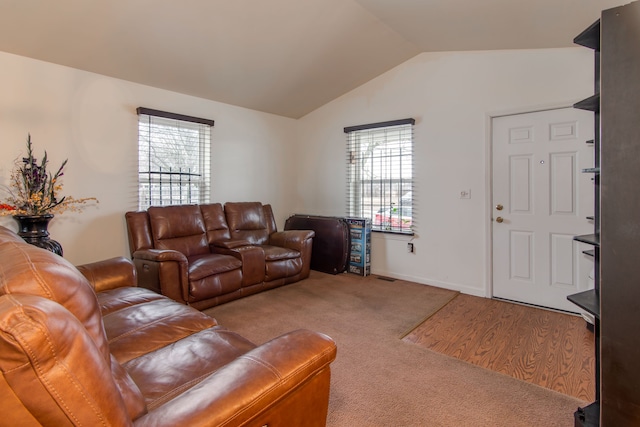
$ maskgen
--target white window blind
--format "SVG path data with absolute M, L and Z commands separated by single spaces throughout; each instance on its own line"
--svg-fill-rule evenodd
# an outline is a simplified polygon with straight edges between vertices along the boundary
M 151 206 L 208 203 L 210 198 L 210 161 L 211 129 L 214 121 L 139 107 L 137 110 L 139 117 L 138 166 L 138 193 L 139 209 L 144 210 Z
M 372 219 L 372 230 L 396 233 L 412 234 L 415 224 L 413 207 L 414 203 L 413 126 L 416 122 L 413 118 L 393 121 L 348 127 L 343 130 L 347 135 L 347 215 Z

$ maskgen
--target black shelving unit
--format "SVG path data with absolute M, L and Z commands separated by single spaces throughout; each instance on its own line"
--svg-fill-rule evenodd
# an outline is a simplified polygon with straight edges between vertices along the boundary
M 600 425 L 604 427 L 640 427 L 640 347 L 638 337 L 638 328 L 640 324 L 640 236 L 636 230 L 640 229 L 640 198 L 637 193 L 640 182 L 640 54 L 640 2 L 636 1 L 625 5 L 605 10 L 601 14 L 600 32 L 601 68 L 600 113 L 601 133 L 600 160 L 601 174 L 595 176 L 599 183 L 600 208 L 597 216 L 600 245 L 598 249 L 600 314 L 599 339 L 600 350 L 597 356 L 599 364 L 599 411 Z
M 573 240 L 591 245 L 595 248 L 583 252 L 594 258 L 594 289 L 589 290 L 568 296 L 567 299 L 592 315 L 594 320 L 593 327 L 595 347 L 595 383 L 596 391 L 595 402 L 585 407 L 578 408 L 574 415 L 575 427 L 584 427 L 599 426 L 600 408 L 600 295 L 599 273 L 600 219 L 599 207 L 600 203 L 600 91 L 600 21 L 599 19 L 574 39 L 574 43 L 581 45 L 594 50 L 595 77 L 594 82 L 594 94 L 583 100 L 574 104 L 575 108 L 594 112 L 594 139 L 584 142 L 594 146 L 594 167 L 582 169 L 583 173 L 594 174 L 593 180 L 594 184 L 594 215 L 587 218 L 594 222 L 594 234 L 575 236 Z
M 595 320 L 594 328 L 596 371 L 596 398 L 593 403 L 577 410 L 574 415 L 575 427 L 640 427 L 640 348 L 637 331 L 640 324 L 640 232 L 640 200 L 637 189 L 640 184 L 640 84 L 640 1 L 635 1 L 626 5 L 604 10 L 600 19 L 576 38 L 575 42 L 595 51 L 595 94 L 575 104 L 575 108 L 585 108 L 595 113 L 594 164 L 593 177 L 595 196 L 594 231 L 593 235 L 575 236 L 576 240 L 593 245 L 593 254 L 595 266 L 594 289 L 569 296 L 568 299 L 594 316 Z

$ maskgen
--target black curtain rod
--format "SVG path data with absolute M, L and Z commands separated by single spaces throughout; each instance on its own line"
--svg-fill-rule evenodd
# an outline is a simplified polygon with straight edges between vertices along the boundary
M 410 124 L 415 126 L 415 119 L 411 118 L 406 118 L 408 119 L 403 119 L 384 122 L 380 122 L 376 123 L 362 125 L 346 127 L 344 129 L 344 133 L 348 133 L 356 131 L 385 127 Z
M 160 117 L 177 120 L 202 124 L 214 126 L 214 120 L 207 119 L 184 115 L 168 112 L 153 109 L 142 107 L 138 107 L 136 110 L 138 115 L 144 114 L 152 116 Z

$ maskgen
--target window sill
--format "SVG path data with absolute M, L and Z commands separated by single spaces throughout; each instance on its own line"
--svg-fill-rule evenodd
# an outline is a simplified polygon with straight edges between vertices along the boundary
M 403 236 L 412 237 L 416 234 L 413 231 L 409 232 L 405 232 L 388 230 L 384 230 L 372 229 L 372 233 L 378 233 L 386 235 Z

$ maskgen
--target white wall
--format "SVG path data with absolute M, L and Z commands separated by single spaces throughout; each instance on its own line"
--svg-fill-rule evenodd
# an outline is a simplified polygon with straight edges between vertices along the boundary
M 0 185 L 6 185 L 14 160 L 23 154 L 27 133 L 31 133 L 37 154 L 46 149 L 54 166 L 69 158 L 63 193 L 79 197 L 96 196 L 101 203 L 80 214 L 66 213 L 55 218 L 51 225 L 51 236 L 62 243 L 66 258 L 77 264 L 128 253 L 123 213 L 136 207 L 136 169 L 137 117 L 134 110 L 140 106 L 214 119 L 213 140 L 213 201 L 259 200 L 273 204 L 280 228 L 290 213 L 345 215 L 345 138 L 342 129 L 346 126 L 411 117 L 415 118 L 417 169 L 415 254 L 406 253 L 406 237 L 374 234 L 372 263 L 373 272 L 487 296 L 490 279 L 490 192 L 488 176 L 489 116 L 497 113 L 528 110 L 543 106 L 567 105 L 592 93 L 593 56 L 586 48 L 448 53 L 425 53 L 414 58 L 297 121 L 162 90 L 0 52 Z M 472 199 L 462 200 L 457 197 L 461 190 L 471 189 Z M 0 224 L 16 229 L 13 219 L 2 217 Z
M 417 233 L 414 239 L 415 253 L 406 253 L 407 238 L 375 233 L 372 240 L 372 272 L 458 290 L 472 294 L 484 296 L 490 293 L 490 190 L 489 175 L 490 116 L 505 112 L 523 112 L 543 106 L 565 106 L 593 94 L 593 52 L 577 47 L 564 49 L 446 53 L 424 53 L 414 58 L 306 116 L 299 121 L 299 155 L 297 189 L 297 212 L 330 215 L 345 215 L 345 138 L 343 127 L 411 117 L 415 118 L 416 196 L 415 221 Z M 458 199 L 460 191 L 470 189 L 472 198 L 467 200 Z
M 0 181 L 0 185 L 7 185 L 14 161 L 24 155 L 27 133 L 31 134 L 37 157 L 47 150 L 52 167 L 58 167 L 65 158 L 69 159 L 64 178 L 63 193 L 78 197 L 97 197 L 100 203 L 80 213 L 69 212 L 56 216 L 50 226 L 51 236 L 62 244 L 67 259 L 76 264 L 94 261 L 113 256 L 129 255 L 124 218 L 125 211 L 136 209 L 137 107 L 141 106 L 195 116 L 214 119 L 212 159 L 212 202 L 255 200 L 272 203 L 280 226 L 293 210 L 292 193 L 293 180 L 287 165 L 295 163 L 290 147 L 295 139 L 296 121 L 289 119 L 188 96 L 0 52 Z M 0 217 L 0 224 L 18 230 L 15 222 L 9 217 Z M 6 194 L 0 189 L 0 203 Z

